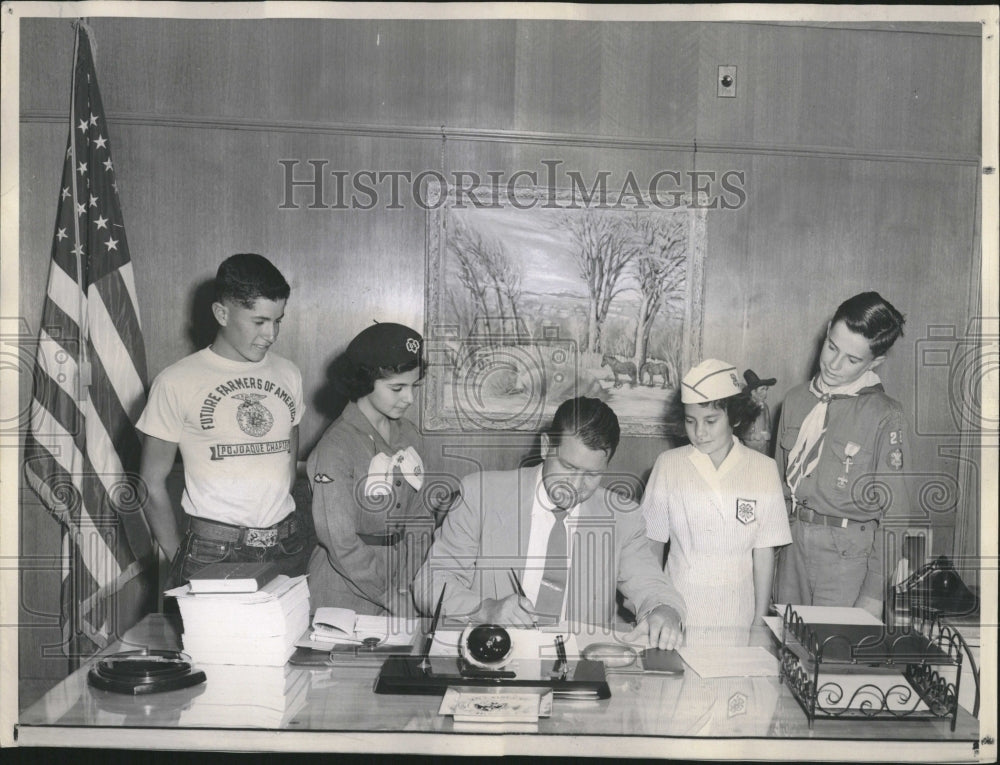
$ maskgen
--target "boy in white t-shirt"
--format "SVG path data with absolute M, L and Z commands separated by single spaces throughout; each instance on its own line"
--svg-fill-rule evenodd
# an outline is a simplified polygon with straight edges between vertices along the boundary
M 304 410 L 301 373 L 295 364 L 269 350 L 276 340 L 290 288 L 278 269 L 260 254 L 237 254 L 226 259 L 218 268 L 212 311 L 219 326 L 212 344 L 164 369 L 154 380 L 145 409 L 136 426 L 145 435 L 140 473 L 148 490 L 147 517 L 157 541 L 172 564 L 168 585 L 182 583 L 204 566 L 217 561 L 276 561 L 283 574 L 302 574 L 308 559 L 307 537 L 290 492 L 295 476 L 299 424 Z M 183 539 L 165 485 L 179 449 L 184 463 L 185 486 L 181 504 L 188 523 Z

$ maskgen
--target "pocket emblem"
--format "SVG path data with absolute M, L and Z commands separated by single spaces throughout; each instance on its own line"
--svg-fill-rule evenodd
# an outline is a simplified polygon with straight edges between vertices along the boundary
M 756 500 L 738 498 L 736 502 L 736 516 L 739 521 L 745 525 L 756 521 L 755 510 Z

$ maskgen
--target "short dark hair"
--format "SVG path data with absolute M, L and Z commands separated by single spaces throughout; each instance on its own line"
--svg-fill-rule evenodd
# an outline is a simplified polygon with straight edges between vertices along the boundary
M 554 447 L 558 447 L 564 435 L 576 436 L 589 449 L 606 451 L 609 460 L 614 454 L 620 441 L 620 426 L 617 416 L 607 404 L 597 398 L 577 397 L 563 402 L 556 410 L 548 435 Z
M 218 268 L 215 281 L 215 302 L 233 301 L 245 308 L 252 308 L 256 300 L 261 298 L 273 301 L 286 300 L 290 294 L 290 286 L 276 267 L 264 256 L 252 253 L 239 253 L 226 258 Z
M 875 291 L 858 294 L 843 302 L 838 308 L 831 322 L 831 326 L 842 320 L 851 331 L 861 334 L 869 341 L 869 347 L 874 357 L 883 356 L 903 333 L 904 317 L 895 307 Z
M 703 406 L 725 411 L 730 425 L 734 433 L 741 441 L 745 440 L 750 428 L 762 410 L 762 406 L 752 399 L 749 391 L 745 391 L 725 398 L 699 404 Z
M 371 366 L 366 364 L 353 362 L 346 353 L 341 355 L 334 361 L 334 386 L 337 392 L 354 402 L 373 391 L 376 380 L 392 377 L 416 369 L 420 369 L 421 378 L 424 372 L 423 358 L 419 357 L 394 366 Z

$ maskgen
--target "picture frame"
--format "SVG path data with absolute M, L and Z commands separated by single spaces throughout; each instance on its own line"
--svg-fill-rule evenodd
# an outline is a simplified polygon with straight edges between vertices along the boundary
M 427 188 L 426 287 L 427 378 L 422 425 L 428 431 L 536 431 L 542 428 L 562 401 L 580 395 L 602 398 L 617 412 L 623 435 L 676 436 L 684 431 L 671 408 L 682 373 L 701 357 L 707 203 L 690 195 L 675 195 L 668 203 L 636 194 L 584 195 L 579 188 L 530 187 L 472 190 L 432 184 Z

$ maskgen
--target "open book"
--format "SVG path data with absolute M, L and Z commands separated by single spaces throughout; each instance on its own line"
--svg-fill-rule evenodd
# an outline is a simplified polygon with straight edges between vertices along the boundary
M 367 638 L 375 638 L 382 642 L 390 638 L 395 642 L 404 643 L 411 639 L 415 625 L 411 620 L 394 619 L 388 615 L 377 616 L 358 614 L 352 609 L 336 607 L 318 607 L 314 615 L 309 639 L 320 646 L 344 643 L 360 643 Z

